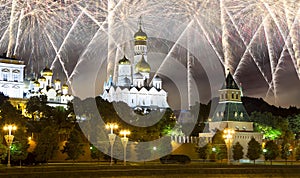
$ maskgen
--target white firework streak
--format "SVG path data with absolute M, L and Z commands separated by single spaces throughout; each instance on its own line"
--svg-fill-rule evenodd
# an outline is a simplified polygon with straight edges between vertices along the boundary
M 280 64 L 284 62 L 283 60 L 284 54 L 285 51 L 288 50 L 288 46 L 287 41 L 289 41 L 291 37 L 289 36 L 291 35 L 288 35 L 284 42 L 285 44 L 282 51 L 279 59 L 277 64 L 275 68 L 274 75 L 275 78 L 274 79 L 275 81 L 273 82 L 276 82 L 277 75 L 277 71 L 278 72 L 280 68 Z M 290 26 L 292 27 L 296 25 L 297 24 L 296 17 L 292 25 Z M 270 88 L 269 88 L 266 96 L 268 95 Z M 298 13 L 300 10 L 299 8 Z M 291 32 L 292 31 L 288 32 L 291 33 Z M 297 72 L 297 69 L 296 70 Z
M 229 43 L 229 38 L 228 34 L 229 34 L 227 27 L 227 21 L 226 17 L 224 1 L 222 0 L 220 2 L 221 19 L 222 33 L 222 43 L 224 58 L 224 62 L 225 74 L 227 77 L 227 70 L 230 66 L 229 65 L 229 61 L 231 61 L 233 59 L 232 54 L 232 50 L 230 49 L 231 45 Z
M 270 8 L 269 5 L 264 2 L 264 4 L 266 8 L 269 12 L 274 21 L 278 28 L 281 34 L 285 40 L 285 44 L 287 45 L 287 49 L 294 64 L 295 69 L 298 75 L 299 80 L 300 78 L 300 74 L 297 70 L 298 68 L 296 62 L 296 61 L 293 50 L 291 49 L 291 45 L 292 45 L 290 41 L 290 35 L 289 33 L 286 37 L 284 34 L 284 32 L 280 25 L 280 24 L 277 18 L 273 12 Z
M 53 68 L 56 61 L 59 60 L 60 63 L 67 78 L 69 78 L 68 72 L 67 71 L 64 65 L 64 63 L 60 56 L 60 52 L 61 52 L 65 44 L 71 33 L 75 28 L 77 24 L 79 19 L 82 17 L 83 13 L 83 11 L 81 11 L 80 15 L 77 17 L 75 21 L 72 25 L 64 39 L 61 45 L 60 46 L 59 50 L 56 53 L 56 55 L 52 63 L 51 68 L 51 69 Z
M 15 14 L 16 0 L 12 0 L 12 6 L 10 19 L 9 24 L 9 42 L 7 52 L 7 56 L 10 57 L 11 57 L 12 53 L 13 53 L 12 51 L 12 47 L 14 43 L 14 39 L 13 28 L 15 17 L 14 12 Z
M 113 75 L 113 77 L 115 77 L 117 76 L 113 73 L 117 71 L 114 71 L 116 63 L 115 61 L 117 56 L 116 55 L 114 52 L 114 49 L 116 45 L 115 40 L 110 34 L 111 27 L 112 25 L 114 15 L 115 17 L 115 12 L 118 7 L 123 3 L 123 0 L 118 1 L 118 3 L 113 3 L 116 1 L 114 0 L 108 0 L 108 8 L 107 25 L 108 23 L 107 33 L 109 34 L 108 43 L 108 48 L 107 61 L 108 59 L 107 66 L 107 78 L 109 78 L 109 75 Z
M 241 67 L 241 66 L 246 58 L 246 54 L 249 53 L 254 61 L 256 65 L 261 73 L 264 79 L 269 86 L 270 88 L 271 86 L 271 85 L 258 63 L 258 62 L 255 57 L 252 56 L 254 56 L 251 50 L 252 43 L 254 43 L 256 38 L 257 38 L 259 34 L 258 32 L 262 30 L 260 29 L 264 26 L 263 25 L 268 18 L 270 16 L 268 15 L 264 17 L 262 22 L 259 26 L 252 38 L 248 45 L 246 44 L 245 43 L 246 49 L 236 69 L 234 73 L 234 76 L 238 75 L 239 71 Z M 244 43 L 244 40 L 243 41 Z
M 221 54 L 220 55 L 217 49 L 209 37 L 208 33 L 207 32 L 207 31 L 197 17 L 196 20 L 202 31 L 208 41 L 210 45 L 213 49 L 215 52 L 219 60 L 223 66 L 225 66 L 224 61 L 224 60 Z
M 299 30 L 299 26 L 295 26 L 296 22 L 296 21 L 300 20 L 298 19 L 300 12 L 300 6 L 298 2 L 298 6 L 299 6 L 294 20 L 291 18 L 293 18 L 291 14 L 291 6 L 289 6 L 287 1 L 284 1 L 285 9 L 283 9 L 287 12 L 285 12 L 287 20 L 288 27 L 290 32 L 291 40 L 295 54 L 297 69 L 298 75 L 300 75 L 300 49 L 299 42 L 296 36 L 300 34 L 297 34 Z
M 268 91 L 266 96 L 268 96 L 269 91 L 272 86 L 273 95 L 274 93 L 275 103 L 276 103 L 277 94 L 276 77 L 275 71 L 276 67 L 276 61 L 275 57 L 274 48 L 273 44 L 272 39 L 270 36 L 271 33 L 270 28 L 271 19 L 269 17 L 267 21 L 266 19 L 266 23 L 264 23 L 264 27 L 266 38 L 267 44 L 269 55 L 271 70 L 272 78 L 271 87 L 269 87 Z
M 95 21 L 93 22 L 99 26 L 99 28 L 90 41 L 85 50 L 82 54 L 81 56 L 87 55 L 86 54 L 90 48 L 91 45 L 94 40 L 100 31 L 103 31 L 104 32 L 110 37 L 108 33 L 104 28 L 104 25 L 107 24 L 107 18 L 105 21 L 101 22 L 97 21 L 92 15 L 82 8 L 81 7 L 82 12 L 85 12 L 83 13 L 92 20 Z M 78 61 L 73 70 L 71 74 L 68 78 L 68 82 L 70 83 L 72 78 L 76 73 L 76 68 L 83 62 L 84 62 L 82 58 L 80 57 L 79 61 Z M 115 11 L 116 10 L 116 6 L 113 10 Z M 117 44 L 115 40 L 114 42 L 116 44 Z M 114 40 L 112 36 L 111 38 Z
M 19 18 L 18 27 L 16 41 L 15 49 L 14 50 L 13 55 L 16 55 L 16 52 L 19 45 L 19 39 L 21 31 L 21 27 L 22 19 L 24 14 L 24 10 L 22 8 Z
M 173 45 L 171 49 L 169 51 L 165 58 L 164 58 L 162 62 L 158 68 L 154 75 L 154 76 L 158 75 L 156 74 L 159 73 L 162 67 L 165 63 L 168 58 L 169 58 L 171 54 L 174 50 L 178 43 L 182 38 L 192 24 L 194 23 L 194 19 L 192 20 L 191 20 L 187 26 L 180 35 L 176 41 Z M 152 83 L 152 80 L 155 78 L 153 77 L 150 83 Z

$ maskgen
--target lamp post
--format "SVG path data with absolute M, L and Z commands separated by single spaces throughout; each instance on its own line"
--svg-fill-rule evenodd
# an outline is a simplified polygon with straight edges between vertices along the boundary
M 228 128 L 224 130 L 223 133 L 224 133 L 223 137 L 225 140 L 227 148 L 227 156 L 228 164 L 230 164 L 230 154 L 231 148 L 230 150 L 232 140 L 233 138 L 233 134 L 236 132 L 232 129 L 228 129 Z
M 128 138 L 125 136 L 130 134 L 130 131 L 128 130 L 122 130 L 121 129 L 120 134 L 124 136 L 125 137 L 121 138 L 121 141 L 123 145 L 124 153 L 124 166 L 126 166 L 126 149 L 128 141 Z
M 106 125 L 106 129 L 110 129 L 110 133 L 108 135 L 111 148 L 111 162 L 110 164 L 112 167 L 113 163 L 113 145 L 115 141 L 116 136 L 113 132 L 113 130 L 118 128 L 118 125 L 114 123 L 109 123 L 107 124 Z
M 10 153 L 11 145 L 13 141 L 14 137 L 12 134 L 12 131 L 14 131 L 18 128 L 14 125 L 10 125 L 12 124 L 8 125 L 5 125 L 3 128 L 3 130 L 8 131 L 8 135 L 6 135 L 4 136 L 6 141 L 8 145 L 8 160 L 7 167 L 10 167 L 11 166 L 10 161 Z

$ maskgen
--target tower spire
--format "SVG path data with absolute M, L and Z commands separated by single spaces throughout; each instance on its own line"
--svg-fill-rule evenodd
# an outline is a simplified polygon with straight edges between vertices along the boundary
M 142 30 L 142 16 L 140 16 L 139 19 L 139 29 Z

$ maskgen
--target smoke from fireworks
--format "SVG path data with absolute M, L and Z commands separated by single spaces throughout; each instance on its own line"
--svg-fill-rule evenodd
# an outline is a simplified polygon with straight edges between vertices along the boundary
M 205 0 L 171 0 L 167 1 L 161 0 L 113 0 L 101 1 L 67 0 L 63 1 L 37 0 L 20 1 L 14 0 L 0 1 L 0 26 L 0 51 L 10 56 L 16 56 L 25 60 L 28 65 L 28 73 L 40 71 L 46 65 L 58 71 L 62 70 L 66 78 L 70 81 L 77 76 L 80 68 L 88 60 L 107 60 L 107 72 L 112 75 L 118 59 L 125 53 L 132 58 L 133 54 L 123 49 L 132 49 L 132 37 L 137 29 L 137 20 L 139 16 L 143 16 L 143 25 L 146 32 L 153 41 L 160 39 L 166 46 L 159 46 L 168 50 L 154 50 L 155 46 L 150 46 L 154 53 L 165 53 L 164 57 L 157 67 L 157 71 L 163 71 L 168 61 L 174 58 L 178 60 L 187 59 L 187 53 L 182 48 L 205 68 L 211 67 L 216 63 L 221 64 L 230 71 L 238 82 L 243 82 L 243 87 L 251 89 L 250 84 L 254 87 L 263 88 L 261 92 L 267 97 L 277 102 L 282 86 L 282 76 L 291 75 L 299 81 L 300 75 L 300 36 L 299 31 L 300 3 L 292 0 L 279 0 L 275 1 L 263 0 L 258 1 L 226 0 L 215 1 Z M 190 65 L 194 63 L 188 62 L 190 77 L 197 72 L 197 67 Z M 258 84 L 249 83 L 248 78 L 251 72 Z M 208 71 L 208 75 L 215 76 Z

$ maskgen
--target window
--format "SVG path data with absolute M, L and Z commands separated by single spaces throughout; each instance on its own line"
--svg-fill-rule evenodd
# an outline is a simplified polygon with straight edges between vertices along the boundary
M 232 93 L 232 99 L 234 99 L 234 93 Z
M 239 99 L 238 94 L 236 94 L 236 99 Z
M 14 82 L 18 82 L 19 80 L 19 75 L 16 73 L 14 73 L 13 76 L 13 80 Z
M 2 75 L 4 81 L 7 81 L 8 79 L 8 74 L 7 73 L 3 73 L 3 77 Z

